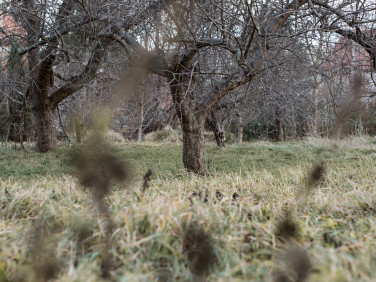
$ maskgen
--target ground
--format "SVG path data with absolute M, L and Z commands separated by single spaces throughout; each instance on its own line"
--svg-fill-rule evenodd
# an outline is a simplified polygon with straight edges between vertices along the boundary
M 376 144 L 370 137 L 337 141 L 315 140 L 282 143 L 254 142 L 220 148 L 211 143 L 206 146 L 207 174 L 203 177 L 186 173 L 182 166 L 181 144 L 133 143 L 114 145 L 111 150 L 117 158 L 127 162 L 131 174 L 126 181 L 114 182 L 106 201 L 111 219 L 99 213 L 89 187 L 81 187 L 71 159 L 78 147 L 62 146 L 54 152 L 39 154 L 30 149 L 25 151 L 8 148 L 1 148 L 0 165 L 1 216 L 0 223 L 0 281 L 41 281 L 51 279 L 59 281 L 168 281 L 299 281 L 374 281 L 376 277 L 376 192 L 375 188 L 376 168 Z M 143 193 L 143 176 L 150 167 L 153 173 Z M 105 234 L 110 221 L 112 226 L 110 238 Z M 106 261 L 109 257 L 111 262 L 106 275 Z

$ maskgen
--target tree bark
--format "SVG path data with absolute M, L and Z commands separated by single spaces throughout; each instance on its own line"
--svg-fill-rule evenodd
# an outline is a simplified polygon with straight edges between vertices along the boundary
M 201 175 L 205 174 L 204 153 L 204 125 L 198 122 L 191 122 L 186 121 L 182 123 L 183 135 L 183 162 L 184 166 L 189 172 L 193 172 L 197 174 Z
M 195 100 L 195 92 L 193 86 L 195 82 L 195 78 L 194 75 L 188 74 L 183 74 L 191 64 L 195 53 L 199 50 L 189 50 L 189 51 L 181 57 L 179 62 L 174 66 L 173 71 L 174 74 L 168 74 L 170 79 L 170 88 L 176 112 L 181 122 L 183 134 L 183 163 L 187 171 L 201 175 L 205 175 L 204 152 L 204 127 L 208 112 L 198 106 Z M 187 87 L 189 85 L 192 87 Z
M 55 125 L 55 118 L 54 111 L 48 108 L 44 108 L 40 109 L 36 108 L 33 108 L 33 114 L 35 122 L 36 131 L 37 137 L 37 148 L 39 152 L 46 152 L 51 149 L 55 149 L 57 145 L 57 135 Z

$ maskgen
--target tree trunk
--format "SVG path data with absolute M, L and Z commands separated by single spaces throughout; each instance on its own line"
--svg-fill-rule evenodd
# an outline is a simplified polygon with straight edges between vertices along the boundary
M 284 130 L 282 121 L 279 119 L 277 120 L 278 124 L 278 140 L 279 142 L 283 142 L 284 140 Z
M 144 117 L 144 106 L 143 101 L 142 101 L 139 106 L 140 106 L 139 119 L 138 127 L 137 142 L 141 142 L 142 140 L 143 125 Z
M 318 83 L 315 83 L 314 87 L 312 91 L 313 97 L 313 105 L 312 122 L 312 134 L 314 137 L 318 137 Z M 317 81 L 316 76 L 318 75 L 315 75 L 315 81 Z
M 213 132 L 216 142 L 219 147 L 225 147 L 225 143 L 224 142 L 225 140 L 224 135 L 223 128 L 216 118 L 215 116 L 215 112 L 213 115 L 213 113 L 209 115 L 207 119 L 207 123 L 210 127 Z
M 202 176 L 205 172 L 204 155 L 204 124 L 197 122 L 190 122 L 184 121 L 186 122 L 182 122 L 183 138 L 183 160 L 184 166 L 189 172 L 193 172 Z
M 46 152 L 51 149 L 55 149 L 57 145 L 57 135 L 55 125 L 55 118 L 54 111 L 48 108 L 44 109 L 36 109 L 34 106 L 33 110 L 33 114 L 35 122 L 36 131 L 37 137 L 37 150 L 40 152 Z
M 237 114 L 238 118 L 238 130 L 237 143 L 240 144 L 242 143 L 243 139 L 243 127 L 242 118 L 240 114 Z
M 76 141 L 79 145 L 80 144 L 83 142 L 84 132 L 84 127 L 81 120 L 77 117 L 74 120 L 74 124 L 76 136 Z
M 278 142 L 283 142 L 284 140 L 284 134 L 283 123 L 278 113 L 277 113 L 275 122 L 276 128 L 275 140 Z

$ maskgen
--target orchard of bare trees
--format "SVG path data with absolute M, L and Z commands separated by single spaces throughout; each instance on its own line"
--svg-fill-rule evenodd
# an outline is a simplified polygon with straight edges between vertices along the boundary
M 183 138 L 183 162 L 186 169 L 198 174 L 205 174 L 204 141 L 205 130 L 212 130 L 218 146 L 226 146 L 225 134 L 232 133 L 238 135 L 238 141 L 256 139 L 271 139 L 278 141 L 303 138 L 309 136 L 339 138 L 351 134 L 376 134 L 375 108 L 376 68 L 376 3 L 372 0 L 173 0 L 101 0 L 83 1 L 73 0 L 51 1 L 28 0 L 14 1 L 0 1 L 0 129 L 3 146 L 8 142 L 36 142 L 36 148 L 40 153 L 55 149 L 60 138 L 73 138 L 80 142 L 83 129 L 89 122 L 89 117 L 97 106 L 107 106 L 113 116 L 112 127 L 126 138 L 141 141 L 144 134 L 168 126 L 181 129 Z

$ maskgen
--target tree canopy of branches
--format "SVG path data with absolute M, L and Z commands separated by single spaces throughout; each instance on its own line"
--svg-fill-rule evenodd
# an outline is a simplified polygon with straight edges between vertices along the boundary
M 183 134 L 183 162 L 186 169 L 198 174 L 204 174 L 204 125 L 210 115 L 218 109 L 218 105 L 236 89 L 250 83 L 254 78 L 274 69 L 281 69 L 294 57 L 302 57 L 302 50 L 308 55 L 308 44 L 316 47 L 323 38 L 346 38 L 360 45 L 369 56 L 369 65 L 376 71 L 375 17 L 376 3 L 368 0 L 291 0 L 274 1 L 248 0 L 211 0 L 99 1 L 82 1 L 66 0 L 59 2 L 23 0 L 4 2 L 10 7 L 6 10 L 21 24 L 25 34 L 17 47 L 18 55 L 26 55 L 29 68 L 29 79 L 26 96 L 31 100 L 36 127 L 38 149 L 43 153 L 56 145 L 53 123 L 53 113 L 58 104 L 96 78 L 96 73 L 107 56 L 107 51 L 114 43 L 122 47 L 129 61 L 130 71 L 134 65 L 167 79 L 175 109 L 181 123 Z M 76 62 L 66 78 L 55 71 L 57 65 L 64 65 L 72 61 Z M 276 94 L 276 116 L 280 115 L 282 95 Z M 327 33 L 331 36 L 317 36 Z

